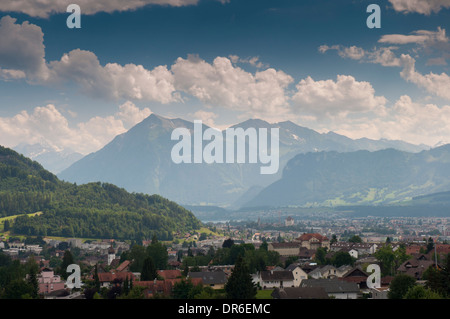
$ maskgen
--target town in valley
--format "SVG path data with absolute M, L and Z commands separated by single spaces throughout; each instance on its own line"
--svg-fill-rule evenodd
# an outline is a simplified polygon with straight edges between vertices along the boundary
M 16 236 L 8 231 L 8 222 L 0 236 L 0 284 L 13 266 L 24 278 L 10 282 L 0 290 L 1 298 L 33 298 L 62 299 L 222 299 L 233 296 L 237 298 L 264 299 L 408 299 L 426 298 L 440 299 L 449 297 L 449 287 L 441 284 L 447 282 L 449 274 L 450 234 L 448 217 L 364 217 L 356 218 L 341 216 L 322 218 L 310 216 L 287 216 L 280 212 L 255 220 L 206 222 L 201 230 L 174 234 L 173 241 L 159 241 L 156 236 L 140 240 L 97 239 L 30 236 Z M 70 274 L 65 271 L 69 264 L 78 264 L 81 270 L 81 288 L 69 289 L 67 280 Z M 367 283 L 371 272 L 366 268 L 374 264 L 379 265 L 381 270 L 379 287 L 372 287 Z M 251 289 L 234 288 L 233 276 L 237 276 L 237 268 L 247 276 Z M 247 295 L 239 295 L 243 290 L 251 292 Z

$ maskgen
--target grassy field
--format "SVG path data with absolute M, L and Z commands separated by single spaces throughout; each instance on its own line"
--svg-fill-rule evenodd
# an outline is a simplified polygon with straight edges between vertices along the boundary
M 4 222 L 7 220 L 11 221 L 12 220 L 13 220 L 19 216 L 22 216 L 22 214 L 18 214 L 20 215 L 14 215 L 0 218 L 0 231 L 3 231 L 4 229 Z M 34 213 L 26 214 L 30 217 L 38 216 L 42 214 L 42 212 L 38 212 Z
M 273 289 L 269 289 L 267 290 L 258 290 L 257 292 L 256 299 L 273 299 L 271 295 L 271 294 L 273 291 Z

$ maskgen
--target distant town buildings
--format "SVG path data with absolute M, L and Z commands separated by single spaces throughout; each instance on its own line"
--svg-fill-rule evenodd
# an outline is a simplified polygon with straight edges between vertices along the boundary
M 97 265 L 100 288 L 108 290 L 122 286 L 126 280 L 132 281 L 134 286 L 142 288 L 146 298 L 170 296 L 176 284 L 188 278 L 193 283 L 219 291 L 223 290 L 234 269 L 234 264 L 218 265 L 211 262 L 185 269 L 184 258 L 203 257 L 221 250 L 225 241 L 230 238 L 235 244 L 253 245 L 255 250 L 262 248 L 279 254 L 279 263 L 275 265 L 265 265 L 265 269 L 251 274 L 254 283 L 262 290 L 271 290 L 271 297 L 280 299 L 341 298 L 349 299 L 362 298 L 386 299 L 393 276 L 381 277 L 381 287 L 368 288 L 366 267 L 370 264 L 381 264 L 376 257 L 379 249 L 388 243 L 394 252 L 401 248 L 407 254 L 407 261 L 395 264 L 394 274 L 407 274 L 423 285 L 425 271 L 431 267 L 441 269 L 444 257 L 450 253 L 447 234 L 447 218 L 358 218 L 329 220 L 317 219 L 296 222 L 289 216 L 281 223 L 274 223 L 273 228 L 259 221 L 259 227 L 254 222 L 250 227 L 237 223 L 215 224 L 214 228 L 220 235 L 208 235 L 192 232 L 188 234 L 178 234 L 180 239 L 167 244 L 168 267 L 157 271 L 158 276 L 154 280 L 142 281 L 140 272 L 133 270 L 133 261 L 130 257 L 123 261 L 119 256 L 126 257 L 130 250 L 130 243 L 111 239 L 97 240 L 82 240 L 78 238 L 58 239 L 43 238 L 40 244 L 30 244 L 16 238 L 0 240 L 0 250 L 14 259 L 19 259 L 23 265 L 32 257 L 41 268 L 38 275 L 39 293 L 48 298 L 83 297 L 83 293 L 75 295 L 55 271 L 56 265 L 60 264 L 66 250 L 76 252 L 79 264 L 90 272 L 83 274 L 83 280 L 93 280 L 93 268 Z M 353 259 L 353 263 L 338 266 L 328 263 L 336 253 L 348 253 Z M 319 247 L 326 258 L 326 262 L 318 263 L 317 254 Z M 434 246 L 432 250 L 426 250 L 431 237 Z M 151 240 L 145 240 L 141 242 L 144 248 L 151 244 Z M 354 242 L 348 240 L 356 235 L 359 240 Z

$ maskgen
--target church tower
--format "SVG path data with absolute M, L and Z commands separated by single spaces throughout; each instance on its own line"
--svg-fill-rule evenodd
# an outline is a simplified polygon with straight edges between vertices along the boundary
M 109 266 L 116 257 L 114 248 L 111 245 L 110 248 L 108 250 L 108 263 L 107 263 Z

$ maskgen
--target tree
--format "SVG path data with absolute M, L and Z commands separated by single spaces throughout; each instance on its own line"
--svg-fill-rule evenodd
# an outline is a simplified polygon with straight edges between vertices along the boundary
M 320 265 L 325 265 L 326 263 L 326 257 L 325 259 L 326 253 L 326 249 L 323 247 L 319 247 L 316 251 L 315 258 L 315 262 Z
M 89 300 L 94 299 L 94 295 L 99 293 L 98 292 L 95 288 L 90 287 L 92 288 L 85 288 L 84 290 L 84 294 L 85 298 Z
M 259 249 L 261 250 L 268 251 L 268 244 L 266 240 L 265 239 L 261 245 L 260 245 Z
M 446 297 L 450 296 L 450 254 L 448 254 L 443 265 L 442 269 L 438 269 L 434 266 L 430 266 L 427 270 L 424 271 L 423 275 L 423 279 L 427 280 L 426 287 L 439 294 Z
M 395 252 L 394 251 L 395 261 L 394 259 L 395 267 L 397 268 L 403 263 L 412 257 L 411 255 L 406 254 L 406 248 L 404 244 L 401 244 Z
M 123 295 L 128 295 L 130 291 L 129 282 L 128 276 L 126 276 L 126 278 L 123 284 Z
M 357 235 L 353 235 L 348 241 L 348 242 L 357 243 L 362 243 L 362 241 L 361 237 Z
M 434 242 L 432 238 L 433 237 L 429 237 L 426 248 L 426 253 L 428 253 L 434 249 Z
M 116 298 L 118 299 L 143 299 L 145 298 L 144 293 L 145 287 L 137 286 L 132 288 L 131 288 L 128 294 L 124 294 L 124 293 L 120 296 Z
M 257 290 L 254 284 L 250 273 L 246 264 L 240 255 L 236 261 L 235 266 L 229 279 L 225 286 L 226 295 L 228 299 L 254 299 L 256 295 Z
M 222 247 L 223 248 L 232 248 L 230 247 L 234 245 L 234 240 L 233 240 L 230 238 L 229 238 L 223 242 Z
M 415 278 L 405 274 L 400 274 L 396 276 L 393 279 L 390 284 L 390 289 L 388 293 L 388 298 L 391 299 L 401 299 L 405 296 L 409 289 L 415 286 L 415 282 L 416 282 Z
M 343 265 L 353 265 L 355 261 L 355 257 L 354 259 L 348 252 L 340 251 L 338 251 L 333 257 L 331 261 L 332 265 L 333 265 L 336 267 L 340 267 Z
M 27 281 L 31 288 L 30 293 L 31 298 L 36 299 L 38 298 L 39 292 L 39 284 L 37 278 L 37 273 L 34 267 L 31 267 L 30 271 L 28 275 L 28 279 Z
M 145 261 L 146 255 L 146 251 L 144 246 L 135 244 L 131 248 L 130 252 L 129 253 L 129 260 L 133 261 L 131 265 L 130 266 L 130 271 L 134 272 L 138 272 L 142 270 L 144 259 Z
M 110 299 L 115 299 L 122 294 L 122 283 L 121 279 L 114 279 L 112 283 L 112 287 L 108 290 L 107 294 L 107 298 Z
M 167 248 L 161 243 L 156 239 L 156 236 L 154 236 L 151 243 L 146 249 L 146 253 L 148 257 L 151 257 L 157 269 L 165 269 L 167 268 L 168 260 L 168 255 Z
M 64 279 L 67 279 L 68 275 L 68 274 L 66 271 L 67 267 L 71 264 L 74 264 L 74 260 L 72 255 L 70 251 L 69 250 L 65 250 L 62 263 L 61 266 L 61 274 Z
M 188 299 L 189 293 L 194 286 L 191 281 L 191 280 L 187 279 L 189 280 L 183 280 L 174 284 L 172 291 L 172 297 L 175 299 Z
M 403 298 L 406 299 L 443 299 L 443 298 L 439 293 L 435 292 L 428 288 L 418 285 L 416 285 L 408 289 L 407 293 L 405 294 Z
M 10 221 L 6 219 L 4 222 L 4 230 L 5 232 L 10 230 L 11 226 L 10 228 Z
M 94 286 L 96 291 L 99 292 L 100 290 L 100 282 L 98 274 L 98 267 L 96 263 L 95 267 L 93 279 L 94 279 Z
M 334 234 L 333 233 L 331 240 L 330 241 L 330 245 L 331 245 L 337 242 L 337 236 Z
M 152 258 L 151 257 L 147 257 L 144 261 L 143 267 L 141 273 L 141 280 L 144 281 L 149 281 L 153 280 L 158 277 L 157 273 L 157 270 L 154 263 Z
M 395 255 L 390 245 L 384 245 L 378 249 L 375 253 L 374 255 L 381 263 L 381 271 L 383 276 L 390 275 L 394 274 L 394 269 L 393 269 L 395 265 L 394 263 L 395 259 Z
M 30 299 L 33 294 L 33 286 L 31 285 L 27 282 L 22 279 L 16 279 L 12 281 L 5 287 L 5 288 L 3 296 L 4 299 Z

